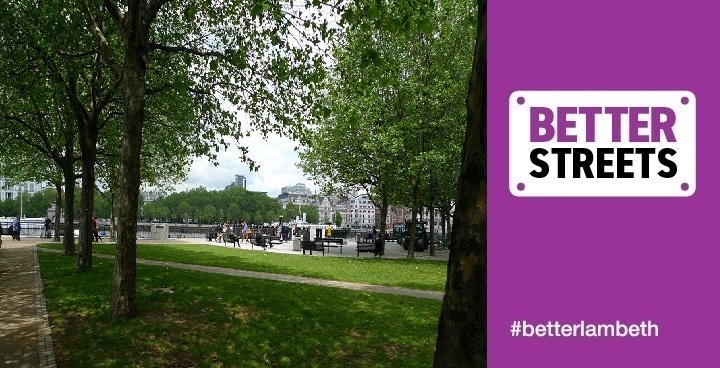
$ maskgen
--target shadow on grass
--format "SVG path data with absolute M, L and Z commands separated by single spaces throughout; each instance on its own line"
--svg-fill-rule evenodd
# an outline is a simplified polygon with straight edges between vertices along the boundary
M 254 251 L 198 244 L 138 244 L 137 257 L 142 259 L 229 268 L 233 269 L 264 272 L 379 285 L 401 287 L 424 290 L 444 291 L 447 272 L 447 262 L 399 259 L 321 257 L 301 257 L 294 255 Z M 99 254 L 115 255 L 115 246 L 111 244 L 95 244 L 92 251 Z
M 138 317 L 130 321 L 110 321 L 108 312 L 113 266 L 112 260 L 96 259 L 93 271 L 80 274 L 74 272 L 74 259 L 46 253 L 38 253 L 58 359 L 60 366 L 222 366 L 263 367 L 271 366 L 304 367 L 346 366 L 351 367 L 414 367 L 431 365 L 441 302 L 408 297 L 386 295 L 279 282 L 235 277 L 155 266 L 138 265 L 137 292 Z

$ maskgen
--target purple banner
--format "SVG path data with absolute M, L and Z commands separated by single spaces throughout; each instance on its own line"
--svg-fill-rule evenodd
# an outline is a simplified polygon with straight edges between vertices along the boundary
M 720 177 L 719 173 L 720 120 L 712 111 L 720 102 L 720 54 L 718 45 L 720 4 L 710 1 L 688 1 L 680 2 L 615 0 L 596 2 L 570 0 L 526 1 L 491 1 L 488 6 L 488 149 L 489 153 L 488 292 L 488 343 L 489 367 L 720 367 L 719 343 L 720 319 L 720 223 Z M 509 178 L 510 96 L 516 91 L 691 91 L 696 100 L 696 189 L 689 197 L 518 197 L 511 194 Z

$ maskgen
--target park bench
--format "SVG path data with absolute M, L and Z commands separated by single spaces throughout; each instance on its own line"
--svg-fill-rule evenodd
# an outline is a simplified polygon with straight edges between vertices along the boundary
M 319 242 L 329 249 L 331 247 L 339 247 L 340 249 L 340 253 L 342 253 L 342 246 L 345 244 L 346 240 L 341 238 L 315 238 L 314 242 Z
M 382 255 L 384 248 L 382 241 L 379 240 L 374 243 L 370 241 L 359 241 L 356 248 L 357 252 L 357 255 L 359 258 L 360 252 L 367 252 L 374 253 L 374 256 L 378 256 L 382 257 Z
M 239 246 L 240 248 L 240 241 L 239 237 L 234 234 L 229 232 L 225 232 L 222 236 L 223 240 L 225 246 L 227 246 L 227 242 L 231 242 L 234 248 L 237 243 L 238 248 Z
M 1 235 L 8 235 L 12 236 L 13 234 L 11 229 L 3 226 L 0 226 L 1 227 L 0 232 Z M 2 245 L 2 240 L 0 236 L 0 248 Z
M 325 247 L 323 243 L 310 240 L 301 240 L 301 245 L 303 253 L 304 255 L 306 250 L 310 252 L 311 256 L 313 251 L 321 251 L 324 257 L 324 251 Z
M 12 228 L 3 226 L 0 226 L 1 235 L 6 235 L 13 236 L 13 233 Z M 2 245 L 2 240 L 0 236 L 0 248 Z
M 263 250 L 267 250 L 267 248 L 268 244 L 271 248 L 272 247 L 271 240 L 268 236 L 264 235 L 259 235 L 254 237 L 250 237 L 251 249 L 254 249 L 254 246 L 258 246 L 263 248 Z

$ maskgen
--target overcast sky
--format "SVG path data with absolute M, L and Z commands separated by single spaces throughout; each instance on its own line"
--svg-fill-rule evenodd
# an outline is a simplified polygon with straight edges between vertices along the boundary
M 294 151 L 295 143 L 288 139 L 273 135 L 266 141 L 254 136 L 246 137 L 242 143 L 248 147 L 248 155 L 260 166 L 258 172 L 250 172 L 248 165 L 239 160 L 238 150 L 234 147 L 218 154 L 220 165 L 216 167 L 208 161 L 206 157 L 197 158 L 191 166 L 187 182 L 175 186 L 177 192 L 202 186 L 209 190 L 221 190 L 234 181 L 236 175 L 244 175 L 247 179 L 247 190 L 267 192 L 269 196 L 276 197 L 280 194 L 282 187 L 299 183 L 304 183 L 312 190 L 318 189 L 314 184 L 305 178 L 301 170 L 294 165 L 299 159 L 296 151 Z

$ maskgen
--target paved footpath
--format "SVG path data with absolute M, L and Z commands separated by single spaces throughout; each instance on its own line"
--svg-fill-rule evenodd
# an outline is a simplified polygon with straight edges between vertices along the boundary
M 307 284 L 330 287 L 389 294 L 409 296 L 428 299 L 443 300 L 444 292 L 420 290 L 358 283 L 320 279 L 298 276 L 232 269 L 226 268 L 207 266 L 137 259 L 138 264 L 159 266 L 213 273 L 240 277 L 244 277 L 287 282 Z M 95 254 L 94 257 L 110 259 L 114 259 L 114 256 Z M 40 249 L 43 251 L 50 251 L 46 249 Z
M 0 249 L 0 367 L 56 367 L 53 345 L 37 259 L 37 251 L 59 252 L 58 251 L 38 248 L 34 245 L 37 240 L 32 238 L 15 241 L 6 236 Z M 444 293 L 438 292 L 319 279 L 304 277 L 204 266 L 137 259 L 138 264 L 154 265 L 236 276 L 316 285 L 322 286 L 417 297 L 429 299 L 442 300 Z M 281 247 L 274 247 L 280 252 L 292 252 Z M 94 254 L 95 257 L 112 258 L 114 257 Z M 353 256 L 349 254 L 332 254 L 336 256 Z M 162 243 L 174 242 L 170 240 Z M 184 242 L 193 241 L 189 239 Z
M 0 367 L 56 367 L 52 340 L 48 320 L 34 245 L 35 239 L 16 241 L 5 235 L 2 239 L 2 246 L 0 250 Z

